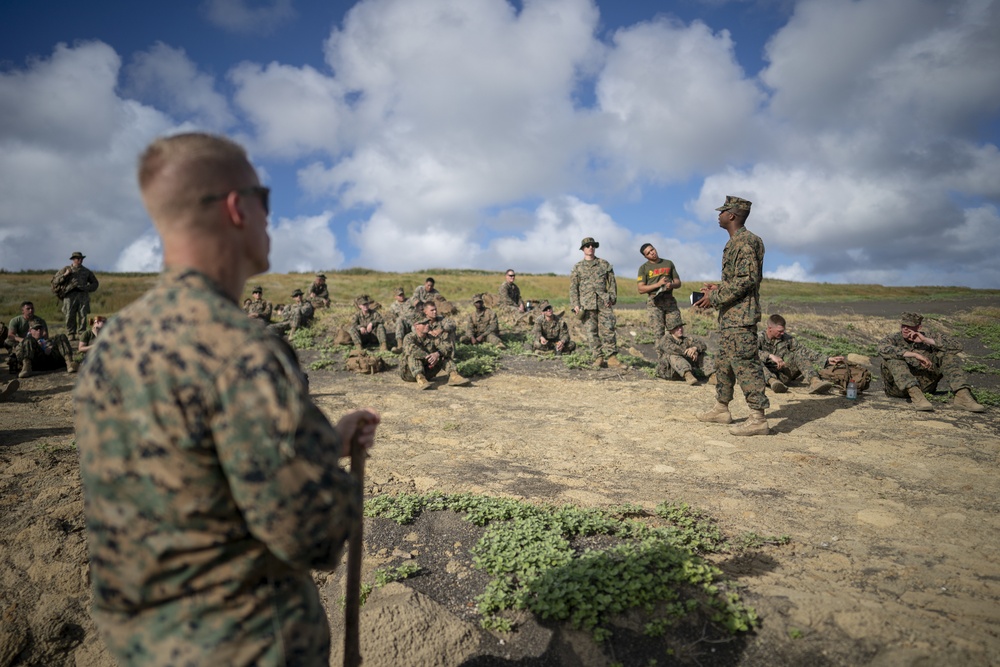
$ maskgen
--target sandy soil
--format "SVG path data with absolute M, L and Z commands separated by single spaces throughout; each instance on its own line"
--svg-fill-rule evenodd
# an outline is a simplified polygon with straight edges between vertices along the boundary
M 724 426 L 699 423 L 693 415 L 713 404 L 714 388 L 653 380 L 639 371 L 569 371 L 559 361 L 508 357 L 502 370 L 465 388 L 440 387 L 418 393 L 393 373 L 359 377 L 339 370 L 310 373 L 314 399 L 331 416 L 362 405 L 379 409 L 384 421 L 368 470 L 368 493 L 418 490 L 467 491 L 597 507 L 628 502 L 651 508 L 663 500 L 683 501 L 711 512 L 730 536 L 745 532 L 791 536 L 790 544 L 719 561 L 763 619 L 758 632 L 723 647 L 693 638 L 681 656 L 701 665 L 994 665 L 1000 662 L 1000 484 L 997 479 L 1000 426 L 997 408 L 975 416 L 942 404 L 934 413 L 916 413 L 875 386 L 859 400 L 806 395 L 801 388 L 771 397 L 771 437 L 735 438 Z M 26 379 L 13 402 L 0 404 L 0 665 L 112 665 L 90 622 L 84 526 L 71 411 L 72 375 L 52 373 Z M 479 629 L 469 601 L 455 597 L 481 574 L 469 568 L 467 551 L 478 535 L 468 524 L 446 515 L 405 528 L 370 522 L 366 569 L 413 558 L 439 579 L 421 578 L 376 590 L 362 609 L 362 650 L 366 665 L 608 665 L 613 659 L 579 633 L 526 621 L 520 633 L 495 636 Z M 340 574 L 316 574 L 336 631 L 340 623 Z M 660 654 L 613 657 L 623 664 L 675 664 Z M 732 405 L 738 420 L 749 413 L 741 396 Z M 338 646 L 331 664 L 340 664 Z

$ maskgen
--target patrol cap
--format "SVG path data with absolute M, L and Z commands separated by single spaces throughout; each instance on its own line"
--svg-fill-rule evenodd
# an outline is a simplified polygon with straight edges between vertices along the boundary
M 592 237 L 585 237 L 582 241 L 580 247 L 581 251 L 586 245 L 591 245 L 595 248 L 599 248 L 599 243 Z
M 298 297 L 304 296 L 304 295 L 301 289 L 295 289 L 291 294 L 292 297 L 300 296 Z
M 484 299 L 482 294 L 481 293 L 479 294 L 475 294 L 472 298 L 472 302 L 473 304 L 478 303 L 484 303 Z
M 368 295 L 359 295 L 355 300 L 355 304 L 358 306 L 365 305 L 369 305 L 370 301 Z
M 394 295 L 397 296 L 405 296 L 405 290 L 401 287 L 397 287 L 394 291 Z
M 262 286 L 258 285 L 254 286 L 252 290 L 252 294 L 255 293 L 261 293 L 261 295 L 263 291 Z
M 544 301 L 539 304 L 539 306 L 541 311 L 543 312 L 547 310 L 552 310 L 552 306 L 549 302 L 545 301 Z
M 679 311 L 675 311 L 667 314 L 665 318 L 664 326 L 667 331 L 672 331 L 678 327 L 684 325 Z
M 45 324 L 41 320 L 36 318 L 32 318 L 29 322 L 29 329 L 44 328 Z
M 917 327 L 921 325 L 923 318 L 920 314 L 912 312 L 905 312 L 901 314 L 901 325 L 909 327 Z
M 414 321 L 414 326 L 419 325 L 424 325 L 428 326 L 433 322 L 429 318 L 423 317 L 424 318 L 419 318 Z
M 70 260 L 77 259 L 85 259 L 85 255 L 78 251 L 71 253 Z
M 752 202 L 742 198 L 727 194 L 725 203 L 721 206 L 715 209 L 718 211 L 724 211 L 732 209 L 750 211 L 752 204 Z

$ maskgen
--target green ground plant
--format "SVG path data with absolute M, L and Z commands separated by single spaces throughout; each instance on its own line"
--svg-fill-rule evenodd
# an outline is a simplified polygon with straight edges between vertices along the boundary
M 809 329 L 801 329 L 796 336 L 797 340 L 808 348 L 819 352 L 827 356 L 847 355 L 852 353 L 872 357 L 877 355 L 877 346 L 874 342 L 870 343 L 861 343 L 853 341 L 845 336 L 831 336 L 824 333 Z
M 492 344 L 470 345 L 458 344 L 455 349 L 455 362 L 459 373 L 466 377 L 485 376 L 493 373 L 500 368 L 500 360 L 501 350 Z
M 472 551 L 474 565 L 493 577 L 476 602 L 485 628 L 500 631 L 513 629 L 510 610 L 528 610 L 543 620 L 563 622 L 588 632 L 599 643 L 611 637 L 611 617 L 636 608 L 648 615 L 647 632 L 658 636 L 690 613 L 704 612 L 712 622 L 732 633 L 752 630 L 758 623 L 756 613 L 739 599 L 719 570 L 704 559 L 703 554 L 723 552 L 732 548 L 710 517 L 683 504 L 663 503 L 651 514 L 636 505 L 615 506 L 606 510 L 571 506 L 533 505 L 522 501 L 469 494 L 430 493 L 372 497 L 365 505 L 365 515 L 383 517 L 404 524 L 414 521 L 422 512 L 450 510 L 464 515 L 467 521 L 488 528 Z M 585 546 L 589 537 L 612 536 L 611 545 L 603 547 Z M 787 538 L 757 538 L 761 544 L 785 543 Z M 742 537 L 743 549 L 754 541 Z

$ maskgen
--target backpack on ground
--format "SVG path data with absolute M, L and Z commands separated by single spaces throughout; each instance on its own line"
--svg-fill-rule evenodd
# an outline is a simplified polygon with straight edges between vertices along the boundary
M 821 379 L 831 382 L 838 387 L 841 393 L 846 393 L 847 385 L 849 381 L 853 380 L 859 393 L 868 388 L 871 382 L 871 374 L 868 369 L 860 365 L 849 362 L 838 362 L 838 363 L 828 366 L 818 372 Z
M 387 367 L 386 362 L 381 358 L 377 356 L 369 354 L 366 350 L 352 350 L 346 361 L 346 365 L 347 369 L 353 372 L 363 374 L 372 374 L 384 371 Z

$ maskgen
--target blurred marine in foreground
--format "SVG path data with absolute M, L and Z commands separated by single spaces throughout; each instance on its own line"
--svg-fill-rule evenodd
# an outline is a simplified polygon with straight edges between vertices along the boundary
M 293 351 L 279 338 L 245 316 L 237 304 L 247 279 L 269 269 L 268 194 L 240 146 L 224 138 L 202 134 L 183 134 L 155 141 L 140 158 L 139 184 L 144 203 L 162 239 L 165 269 L 154 288 L 108 323 L 85 364 L 75 394 L 76 424 L 88 532 L 94 618 L 109 649 L 121 665 L 328 665 L 329 626 L 309 570 L 335 568 L 352 521 L 362 513 L 362 490 L 338 464 L 338 458 L 371 445 L 380 416 L 364 409 L 345 415 L 334 427 L 310 399 Z

